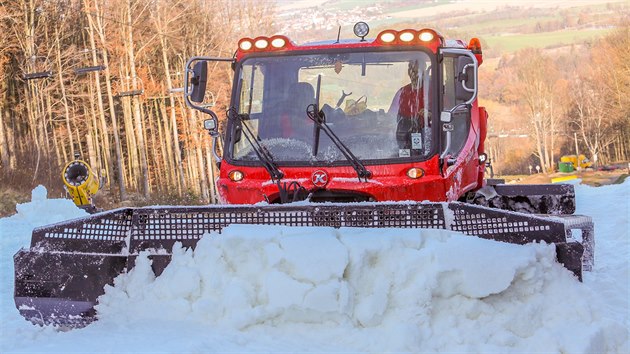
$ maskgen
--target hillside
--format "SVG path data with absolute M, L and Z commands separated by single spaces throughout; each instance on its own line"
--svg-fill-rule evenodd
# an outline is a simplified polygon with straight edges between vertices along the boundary
M 373 29 L 373 36 L 379 29 L 414 27 L 422 26 L 435 27 L 447 35 L 467 39 L 473 36 L 480 37 L 492 56 L 498 56 L 502 53 L 515 51 L 525 47 L 551 48 L 579 43 L 603 36 L 609 32 L 611 28 L 628 21 L 630 0 L 613 0 L 605 2 L 594 0 L 566 1 L 558 0 L 545 1 L 541 0 L 520 1 L 516 0 L 500 1 L 482 1 L 476 0 L 446 1 L 442 0 L 426 1 L 393 0 L 385 1 L 360 1 L 352 0 L 330 1 L 294 1 L 276 0 L 280 20 L 276 22 L 279 33 L 283 33 L 299 41 L 305 41 L 324 36 L 336 37 L 338 26 L 342 25 L 342 37 L 352 36 L 352 25 L 359 20 L 367 21 Z

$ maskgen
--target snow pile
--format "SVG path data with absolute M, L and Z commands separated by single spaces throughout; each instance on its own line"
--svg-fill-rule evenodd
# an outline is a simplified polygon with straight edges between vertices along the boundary
M 16 205 L 16 209 L 17 213 L 11 217 L 0 219 L 0 232 L 8 231 L 8 227 L 17 227 L 27 229 L 67 220 L 88 215 L 84 210 L 80 209 L 69 199 L 47 199 L 47 191 L 44 186 L 39 185 L 31 192 L 31 202 Z M 30 230 L 28 230 L 27 239 L 26 245 L 30 244 Z
M 195 321 L 198 325 L 227 330 L 249 331 L 254 328 L 273 335 L 310 336 L 308 325 L 325 323 L 329 333 L 342 348 L 370 351 L 481 351 L 509 348 L 513 350 L 583 352 L 613 350 L 626 335 L 623 328 L 600 317 L 591 303 L 596 297 L 556 262 L 552 246 L 544 245 L 517 246 L 463 236 L 440 230 L 387 230 L 312 228 L 293 228 L 273 226 L 235 226 L 225 228 L 223 235 L 204 236 L 194 251 L 175 248 L 172 262 L 160 277 L 154 278 L 148 258 L 140 257 L 137 265 L 130 273 L 117 278 L 115 287 L 108 287 L 97 309 L 102 322 L 138 321 L 157 322 L 176 320 Z M 373 338 L 376 332 L 387 340 Z
M 3 249 L 2 258 L 2 269 L 13 269 L 12 262 L 12 256 L 20 247 L 29 247 L 31 239 L 31 233 L 33 228 L 88 215 L 84 210 L 80 209 L 69 199 L 47 199 L 47 191 L 44 186 L 40 185 L 32 191 L 31 202 L 16 205 L 16 214 L 10 217 L 0 219 L 0 238 L 2 238 L 0 245 L 0 249 Z M 5 251 L 14 253 L 9 254 L 5 254 Z
M 21 248 L 29 247 L 33 228 L 88 215 L 84 210 L 80 209 L 69 199 L 47 199 L 47 191 L 45 187 L 40 185 L 32 191 L 31 202 L 16 205 L 16 214 L 9 217 L 0 219 L 0 340 L 0 352 L 4 353 L 9 351 L 4 349 L 4 340 L 16 335 L 13 329 L 20 328 L 26 328 L 32 332 L 33 326 L 26 322 L 21 317 L 16 309 L 13 301 L 14 275 L 13 255 Z
M 630 254 L 629 221 L 630 179 L 622 185 L 594 188 L 576 185 L 578 213 L 594 216 L 596 227 L 595 267 L 582 284 L 555 261 L 550 245 L 517 246 L 474 238 L 439 230 L 295 228 L 264 226 L 230 226 L 220 235 L 206 235 L 194 252 L 175 247 L 173 261 L 160 277 L 154 277 L 145 253 L 131 272 L 117 277 L 115 287 L 108 287 L 97 310 L 100 320 L 85 328 L 69 331 L 31 325 L 20 316 L 13 303 L 13 254 L 30 243 L 32 227 L 86 215 L 69 200 L 49 200 L 41 187 L 35 190 L 32 202 L 17 206 L 18 214 L 0 221 L 0 353 L 23 352 L 72 353 L 99 352 L 153 352 L 176 353 L 235 352 L 387 352 L 398 351 L 427 352 L 513 352 L 628 353 Z
M 593 272 L 585 272 L 584 277 L 585 284 L 596 291 L 605 302 L 604 308 L 607 316 L 625 324 L 626 328 L 630 328 L 630 178 L 626 178 L 624 184 L 603 186 L 595 188 L 583 185 L 576 185 L 576 213 L 592 216 L 595 226 L 595 263 Z M 625 353 L 630 353 L 630 349 L 627 344 Z

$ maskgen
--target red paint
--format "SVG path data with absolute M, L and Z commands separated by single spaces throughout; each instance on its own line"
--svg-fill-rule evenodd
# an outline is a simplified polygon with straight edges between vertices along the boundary
M 285 175 L 281 183 L 296 181 L 309 190 L 319 188 L 313 184 L 312 175 L 317 170 L 325 171 L 328 175 L 328 182 L 325 187 L 331 191 L 354 191 L 372 196 L 377 201 L 399 201 L 410 200 L 447 201 L 445 194 L 449 187 L 448 180 L 440 177 L 438 166 L 438 157 L 436 156 L 429 160 L 418 163 L 409 163 L 385 165 L 369 165 L 365 167 L 374 174 L 367 182 L 359 182 L 355 170 L 349 166 L 322 167 L 294 167 L 278 166 Z M 256 167 L 234 166 L 222 161 L 220 177 L 217 181 L 218 190 L 223 202 L 231 204 L 252 204 L 268 200 L 273 201 L 278 198 L 278 187 L 270 181 L 269 175 L 263 167 Z M 419 167 L 425 171 L 425 175 L 418 179 L 411 179 L 406 175 L 408 168 Z M 228 177 L 228 172 L 239 169 L 244 175 L 243 181 L 232 182 Z
M 468 191 L 480 188 L 484 184 L 483 175 L 485 166 L 479 163 L 479 155 L 484 152 L 488 116 L 486 110 L 475 101 L 471 110 L 471 125 L 465 145 L 452 165 L 448 167 L 446 159 L 441 167 L 438 154 L 425 162 L 372 165 L 365 166 L 373 175 L 367 182 L 360 182 L 355 171 L 351 166 L 334 166 L 290 167 L 279 165 L 279 169 L 285 174 L 282 183 L 297 182 L 308 190 L 323 188 L 332 191 L 351 191 L 368 195 L 377 201 L 402 201 L 406 200 L 425 201 L 455 201 Z M 221 164 L 220 176 L 217 182 L 218 191 L 223 202 L 234 204 L 251 204 L 266 201 L 275 201 L 278 197 L 278 188 L 270 179 L 268 172 L 262 167 L 234 166 L 224 160 Z M 380 40 L 380 33 L 376 40 L 363 42 L 297 46 L 284 37 L 288 43 L 284 48 L 254 49 L 247 51 L 238 50 L 236 54 L 237 61 L 242 61 L 249 53 L 288 51 L 323 51 L 334 48 L 359 49 L 357 48 L 423 46 L 436 53 L 443 42 L 443 38 L 435 32 L 435 39 L 429 42 L 420 42 L 406 43 L 396 40 L 391 43 L 385 43 Z M 422 168 L 425 172 L 423 177 L 416 179 L 409 178 L 406 174 L 411 167 Z M 227 177 L 232 170 L 240 170 L 244 175 L 243 181 L 233 182 Z M 328 175 L 322 188 L 321 178 L 313 178 L 318 171 L 324 172 Z M 409 31 L 419 34 L 417 30 L 405 30 L 401 31 L 387 30 L 382 32 L 399 33 Z M 479 47 L 479 53 L 475 54 L 480 65 L 482 58 Z M 254 40 L 247 38 L 241 39 L 254 41 L 263 37 L 258 37 Z M 284 129 L 292 129 L 287 125 Z M 275 36 L 267 39 L 271 41 Z

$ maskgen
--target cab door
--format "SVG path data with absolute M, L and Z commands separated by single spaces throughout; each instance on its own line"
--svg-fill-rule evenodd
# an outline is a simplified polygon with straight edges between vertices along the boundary
M 478 173 L 479 166 L 477 148 L 479 144 L 479 116 L 477 102 L 477 61 L 474 55 L 468 50 L 450 48 L 441 50 L 441 76 L 442 94 L 440 100 L 440 158 L 442 162 L 443 173 L 447 184 L 446 188 L 452 192 L 448 199 L 454 201 L 467 191 L 477 187 Z

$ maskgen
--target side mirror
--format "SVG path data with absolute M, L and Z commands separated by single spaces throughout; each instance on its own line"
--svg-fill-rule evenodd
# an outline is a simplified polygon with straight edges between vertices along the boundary
M 450 123 L 452 119 L 452 113 L 449 111 L 442 111 L 440 117 L 440 121 L 446 123 Z
M 215 117 L 208 119 L 204 120 L 204 129 L 207 130 L 212 137 L 215 137 L 219 135 L 218 128 L 218 121 L 216 117 Z
M 457 100 L 468 102 L 474 97 L 477 86 L 476 79 L 476 68 L 472 59 L 467 56 L 459 56 L 457 59 L 457 77 L 456 79 L 458 83 L 455 87 L 455 95 Z
M 192 90 L 190 96 L 191 101 L 198 103 L 203 102 L 205 94 L 207 81 L 207 63 L 204 59 L 196 63 L 193 68 L 193 75 L 189 82 L 192 86 Z

